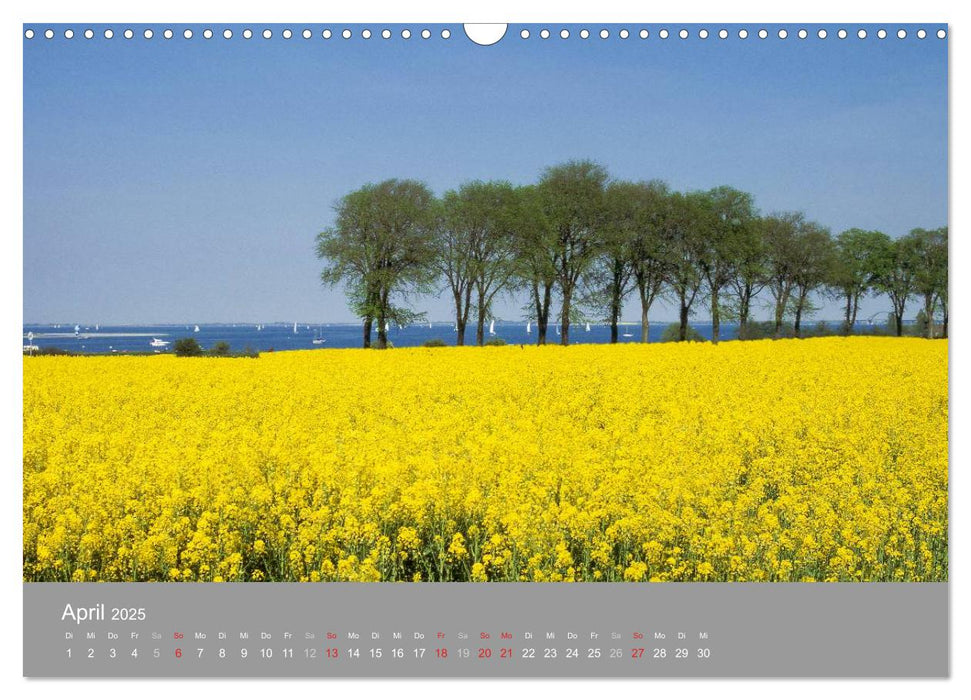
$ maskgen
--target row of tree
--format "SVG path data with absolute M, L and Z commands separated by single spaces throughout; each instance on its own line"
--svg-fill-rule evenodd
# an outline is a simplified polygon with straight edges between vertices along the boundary
M 799 337 L 804 319 L 815 310 L 813 299 L 823 293 L 840 299 L 844 309 L 843 332 L 853 331 L 861 299 L 871 293 L 888 295 L 899 336 L 907 302 L 920 297 L 928 323 L 928 335 L 948 335 L 947 229 L 916 229 L 896 240 L 879 231 L 850 229 L 833 238 L 828 229 L 797 212 L 759 214 L 751 195 L 727 186 L 685 193 L 673 191 L 662 181 L 634 182 L 611 180 L 603 166 L 584 159 L 547 168 L 535 185 L 515 186 L 505 181 L 471 181 L 437 199 L 425 184 L 414 180 L 392 179 L 358 188 L 338 200 L 334 225 L 317 235 L 317 256 L 325 261 L 322 281 L 345 286 L 352 310 L 364 320 L 363 345 L 370 348 L 373 330 L 377 330 L 377 347 L 387 347 L 387 328 L 422 319 L 410 306 L 416 295 L 449 293 L 453 304 L 457 345 L 465 344 L 467 327 L 474 322 L 476 343 L 482 344 L 494 301 L 500 293 L 525 293 L 529 299 L 523 313 L 536 324 L 538 344 L 545 344 L 550 323 L 558 320 L 560 343 L 569 344 L 571 324 L 592 316 L 611 324 L 611 342 L 616 342 L 623 303 L 633 293 L 641 306 L 641 342 L 648 342 L 650 310 L 663 297 L 678 307 L 680 340 L 687 338 L 689 317 L 702 305 L 711 313 L 712 341 L 718 342 L 724 318 L 739 324 L 739 337 L 745 338 L 757 298 L 769 294 L 777 338 L 790 330 Z M 940 327 L 932 321 L 940 311 Z

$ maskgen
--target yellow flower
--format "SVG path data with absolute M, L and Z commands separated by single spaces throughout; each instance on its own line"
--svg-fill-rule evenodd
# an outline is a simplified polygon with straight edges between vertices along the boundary
M 296 351 L 266 354 L 253 361 L 154 357 L 26 357 L 23 361 L 23 579 L 30 581 L 712 581 L 947 581 L 948 571 L 948 343 L 911 338 L 840 337 L 735 343 L 499 348 Z
M 471 572 L 471 580 L 480 582 L 488 580 L 486 574 L 486 567 L 480 562 L 478 562 L 473 565 Z
M 647 565 L 643 562 L 635 562 L 625 569 L 624 574 L 624 580 L 629 581 L 639 581 L 643 579 L 647 571 Z

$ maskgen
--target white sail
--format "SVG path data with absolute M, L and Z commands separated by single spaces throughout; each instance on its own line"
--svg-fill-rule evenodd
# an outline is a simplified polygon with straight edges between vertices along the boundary
M 388 333 L 390 329 L 390 324 L 387 320 L 385 326 L 385 333 Z
M 295 321 L 293 327 L 293 333 L 296 334 L 298 333 L 298 325 Z
M 591 331 L 591 327 L 589 323 L 590 322 L 586 323 L 586 329 L 585 327 L 586 332 L 590 332 Z
M 531 333 L 531 323 L 529 320 L 527 323 L 526 332 L 527 334 Z
M 194 328 L 194 332 L 200 332 L 200 327 L 197 325 L 195 325 Z
M 494 328 L 495 323 L 494 319 L 490 322 L 489 333 L 491 335 L 495 335 L 495 331 Z
M 432 328 L 432 324 L 430 321 L 428 324 L 428 328 L 430 329 Z

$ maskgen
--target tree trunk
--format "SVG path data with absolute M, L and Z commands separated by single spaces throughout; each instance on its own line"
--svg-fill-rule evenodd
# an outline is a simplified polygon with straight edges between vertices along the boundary
M 934 323 L 933 319 L 934 311 L 934 301 L 933 294 L 929 295 L 924 294 L 925 300 L 924 309 L 927 322 L 926 337 L 929 339 L 933 339 L 934 335 Z
M 465 322 L 463 316 L 463 301 L 461 292 L 454 290 L 453 295 L 455 303 L 456 319 L 455 327 L 456 329 L 456 346 L 464 346 L 465 326 Z
M 785 307 L 788 300 L 788 295 L 780 296 L 776 303 L 775 314 L 775 324 L 774 337 L 777 339 L 781 337 Z
M 386 291 L 379 294 L 378 298 L 380 303 L 379 307 L 378 322 L 378 349 L 387 349 L 387 334 L 386 330 L 388 323 L 387 315 L 388 305 L 388 295 Z
M 686 303 L 685 295 L 682 295 L 680 299 L 679 322 L 679 341 L 686 341 L 687 337 L 688 319 L 688 315 L 689 309 Z
M 712 343 L 716 345 L 719 341 L 720 331 L 720 314 L 718 304 L 719 293 L 717 288 L 712 288 L 711 293 L 712 331 Z
M 615 345 L 618 341 L 618 323 L 622 304 L 621 297 L 623 278 L 623 262 L 615 259 L 613 266 L 613 277 L 611 287 L 611 336 L 610 343 Z
M 948 312 L 946 306 L 943 311 L 942 322 L 942 338 L 947 339 L 948 337 Z
M 534 285 L 534 297 L 537 314 L 537 332 L 538 336 L 537 345 L 545 345 L 548 327 L 549 314 L 549 310 L 551 303 L 551 289 L 550 285 L 544 285 L 544 294 L 542 300 L 540 298 L 538 285 Z
M 456 346 L 464 346 L 465 344 L 466 322 L 461 316 L 457 316 L 456 323 Z
M 853 311 L 852 306 L 853 293 L 847 291 L 846 296 L 845 317 L 844 316 L 843 332 L 844 335 L 849 335 L 852 329 L 853 324 L 852 319 L 852 315 Z
M 371 343 L 372 317 L 368 315 L 364 317 L 363 338 L 363 348 L 367 349 L 371 347 Z
M 378 321 L 378 330 L 377 349 L 386 349 L 387 347 L 386 319 L 383 312 L 379 314 Z
M 898 314 L 896 308 L 894 311 L 896 330 L 896 337 L 902 337 L 902 318 L 904 311 L 902 308 Z
M 641 306 L 641 343 L 649 343 L 649 330 L 650 326 L 649 321 L 649 307 L 642 295 Z
M 615 345 L 618 341 L 619 335 L 619 328 L 620 302 L 617 294 L 615 294 L 611 304 L 611 324 L 610 343 Z
M 453 290 L 453 295 L 455 303 L 455 309 L 456 315 L 455 319 L 456 339 L 456 346 L 465 346 L 465 335 L 467 324 L 471 293 L 471 287 L 466 287 L 464 294 L 464 298 L 461 290 Z
M 477 346 L 483 346 L 484 342 L 484 322 L 487 310 L 483 305 L 481 295 L 480 296 L 477 312 L 476 340 Z
M 532 286 L 533 303 L 534 305 L 535 315 L 537 319 L 537 344 L 541 345 L 545 344 L 545 328 L 543 328 L 541 323 L 542 317 L 542 306 L 539 293 L 539 285 L 535 281 Z
M 801 337 L 801 319 L 804 303 L 803 297 L 800 297 L 796 305 L 794 320 L 793 331 L 796 338 Z
M 569 343 L 570 314 L 572 290 L 565 288 L 563 291 L 563 299 L 561 323 L 561 344 L 565 346 L 570 344 Z
M 636 281 L 641 307 L 641 334 L 640 343 L 649 343 L 649 313 L 650 303 L 647 292 L 648 292 L 646 281 L 645 279 L 638 277 Z
M 854 331 L 857 318 L 859 303 L 860 294 L 855 294 L 853 300 L 853 305 L 851 318 L 850 325 L 850 332 Z
M 746 339 L 748 334 L 748 319 L 750 311 L 751 285 L 746 285 L 739 299 L 739 320 L 738 339 Z
M 366 307 L 367 311 L 365 316 L 363 346 L 365 348 L 372 348 L 372 329 L 374 320 L 373 309 L 377 307 L 380 298 L 378 292 L 372 289 L 367 292 L 366 297 Z

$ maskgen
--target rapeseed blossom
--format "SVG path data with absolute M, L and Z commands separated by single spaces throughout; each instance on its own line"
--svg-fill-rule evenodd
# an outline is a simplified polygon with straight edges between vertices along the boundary
M 903 338 L 828 338 L 695 344 L 296 351 L 245 359 L 153 357 L 33 357 L 24 359 L 23 578 L 30 581 L 944 581 L 948 570 L 948 421 L 947 342 Z

